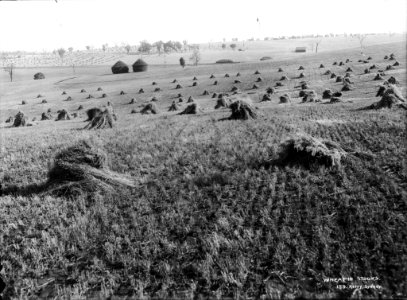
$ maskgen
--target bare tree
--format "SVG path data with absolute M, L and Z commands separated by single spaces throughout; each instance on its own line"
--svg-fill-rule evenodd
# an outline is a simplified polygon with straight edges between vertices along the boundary
M 191 54 L 190 60 L 193 61 L 193 62 L 196 67 L 201 59 L 201 54 L 199 50 L 199 48 L 194 48 L 193 51 L 192 56 Z
M 107 44 L 103 44 L 102 47 L 103 52 L 107 52 L 106 51 L 108 47 L 108 44 L 106 43 Z
M 318 48 L 322 41 L 322 39 L 319 39 L 315 41 L 315 53 L 318 53 Z
M 8 73 L 10 78 L 11 83 L 13 81 L 13 77 L 14 65 L 13 63 L 10 63 L 5 66 L 4 67 L 4 71 Z
M 65 56 L 66 50 L 63 48 L 61 48 L 57 50 L 59 57 L 60 55 L 61 60 L 63 60 L 64 54 Z
M 127 45 L 124 47 L 127 53 L 128 55 L 131 49 L 131 46 L 129 45 Z
M 367 35 L 365 34 L 357 34 L 356 36 L 360 44 L 361 52 L 363 55 L 364 43 L 365 38 L 366 40 Z

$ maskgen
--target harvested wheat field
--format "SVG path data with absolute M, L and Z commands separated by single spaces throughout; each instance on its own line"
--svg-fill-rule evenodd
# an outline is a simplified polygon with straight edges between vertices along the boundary
M 7 72 L 0 73 L 0 260 L 4 299 L 86 299 L 226 299 L 282 299 L 407 298 L 406 268 L 407 262 L 407 204 L 406 62 L 405 35 L 378 34 L 367 36 L 362 55 L 358 39 L 349 37 L 325 37 L 316 52 L 295 53 L 294 48 L 310 44 L 310 38 L 238 41 L 235 48 L 216 43 L 199 45 L 200 59 L 196 65 L 188 57 L 196 57 L 196 47 L 160 54 L 154 49 L 141 55 L 138 48 L 116 51 L 114 47 L 67 52 L 63 60 L 54 53 L 43 59 L 17 58 L 12 83 Z M 335 278 L 353 278 L 355 285 L 375 285 L 381 288 L 352 288 L 347 282 L 344 289 L 334 282 Z M 133 71 L 131 67 L 140 58 L 149 66 L 143 72 Z M 364 72 L 373 64 L 383 72 L 381 81 L 373 80 L 378 72 Z M 391 61 L 384 56 L 397 58 L 398 64 L 386 70 Z M 39 72 L 46 74 L 44 79 L 34 80 L 32 75 Z M 352 71 L 345 89 L 343 80 L 348 69 Z M 179 61 L 181 56 L 185 57 L 184 66 Z M 227 59 L 233 63 L 215 63 Z M 76 62 L 74 72 L 70 61 Z

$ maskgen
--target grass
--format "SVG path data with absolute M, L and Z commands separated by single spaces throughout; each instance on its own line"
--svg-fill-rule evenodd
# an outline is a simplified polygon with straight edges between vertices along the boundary
M 381 289 L 360 290 L 362 297 L 391 298 L 406 296 L 407 236 L 406 212 L 407 187 L 405 110 L 360 111 L 356 109 L 375 102 L 376 83 L 363 75 L 355 78 L 354 89 L 342 96 L 344 103 L 332 104 L 319 103 L 303 104 L 293 91 L 294 81 L 272 96 L 272 101 L 260 104 L 256 94 L 248 94 L 259 108 L 257 120 L 239 121 L 219 121 L 231 114 L 229 109 L 213 110 L 217 100 L 199 96 L 210 87 L 219 92 L 231 90 L 235 73 L 241 72 L 241 89 L 247 92 L 255 79 L 253 72 L 258 69 L 262 74 L 260 93 L 282 76 L 277 71 L 279 64 L 265 63 L 179 69 L 169 68 L 168 73 L 155 77 L 155 71 L 142 75 L 80 77 L 57 86 L 52 82 L 36 87 L 24 81 L 8 87 L 19 95 L 5 95 L 0 111 L 0 118 L 5 120 L 20 101 L 19 96 L 44 94 L 49 102 L 47 107 L 28 102 L 24 110 L 31 118 L 49 107 L 77 108 L 82 103 L 85 109 L 103 104 L 99 98 L 86 101 L 79 96 L 80 89 L 102 86 L 112 103 L 119 118 L 114 128 L 100 131 L 75 130 L 84 127 L 84 117 L 64 122 L 45 121 L 28 128 L 0 128 L 1 139 L 0 152 L 3 193 L 0 197 L 0 233 L 2 274 L 7 284 L 5 299 L 36 298 L 132 297 L 137 298 L 240 298 L 349 297 L 358 293 L 355 289 L 339 289 L 336 284 L 324 282 L 324 278 L 353 277 L 377 277 Z M 35 188 L 46 182 L 48 169 L 56 152 L 89 138 L 107 153 L 109 169 L 135 179 L 136 187 L 115 195 L 87 195 L 58 197 L 38 196 Z M 346 151 L 356 153 L 341 160 L 341 166 L 333 169 L 322 167 L 310 170 L 298 166 L 268 167 L 267 162 L 278 157 L 278 145 L 288 137 L 300 133 L 338 143 Z M 337 89 L 340 85 L 316 73 L 320 62 L 330 66 L 339 56 L 322 54 L 302 61 L 286 61 L 283 66 L 289 78 L 298 73 L 298 65 L 303 65 L 312 89 L 320 95 L 325 88 Z M 170 90 L 172 78 L 177 78 L 185 88 L 181 91 L 185 97 L 192 95 L 205 111 L 187 117 L 166 110 L 180 90 Z M 157 103 L 162 113 L 155 115 L 130 114 L 129 98 L 136 97 L 136 106 L 146 103 L 153 96 L 151 81 L 156 81 L 163 90 Z M 375 64 L 382 64 L 383 53 L 395 53 L 403 67 L 394 71 L 401 83 L 405 97 L 405 59 L 397 46 L 390 51 L 385 46 L 371 49 Z M 278 104 L 279 93 L 289 92 L 293 99 L 292 104 Z M 208 76 L 214 72 L 221 85 L 212 87 Z M 72 102 L 62 102 L 62 90 L 75 97 Z M 362 73 L 365 66 L 352 63 L 354 74 Z M 193 76 L 198 76 L 198 88 L 190 88 Z M 354 50 L 342 54 L 358 61 Z M 146 89 L 146 94 L 137 95 L 139 87 Z M 346 68 L 336 68 L 335 72 L 342 75 Z M 118 97 L 119 90 L 123 90 L 128 94 Z M 221 78 L 228 71 L 232 78 Z

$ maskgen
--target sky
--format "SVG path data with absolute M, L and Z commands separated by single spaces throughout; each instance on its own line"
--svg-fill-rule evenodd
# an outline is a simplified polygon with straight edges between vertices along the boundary
M 17 50 L 38 51 L 72 47 L 78 50 L 84 50 L 87 45 L 99 48 L 106 43 L 110 46 L 127 44 L 135 45 L 144 40 L 151 42 L 159 40 L 186 40 L 191 43 L 219 42 L 224 38 L 229 41 L 233 38 L 243 39 L 312 34 L 343 33 L 369 33 L 406 32 L 407 0 L 246 0 L 146 0 L 142 1 L 130 0 L 28 0 L 24 1 L 0 1 L 0 51 L 12 51 Z

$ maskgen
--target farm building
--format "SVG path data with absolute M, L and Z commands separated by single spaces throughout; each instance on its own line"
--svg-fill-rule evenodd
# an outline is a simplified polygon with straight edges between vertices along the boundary
M 306 52 L 306 47 L 296 47 L 295 50 L 295 52 L 299 53 L 302 52 Z

